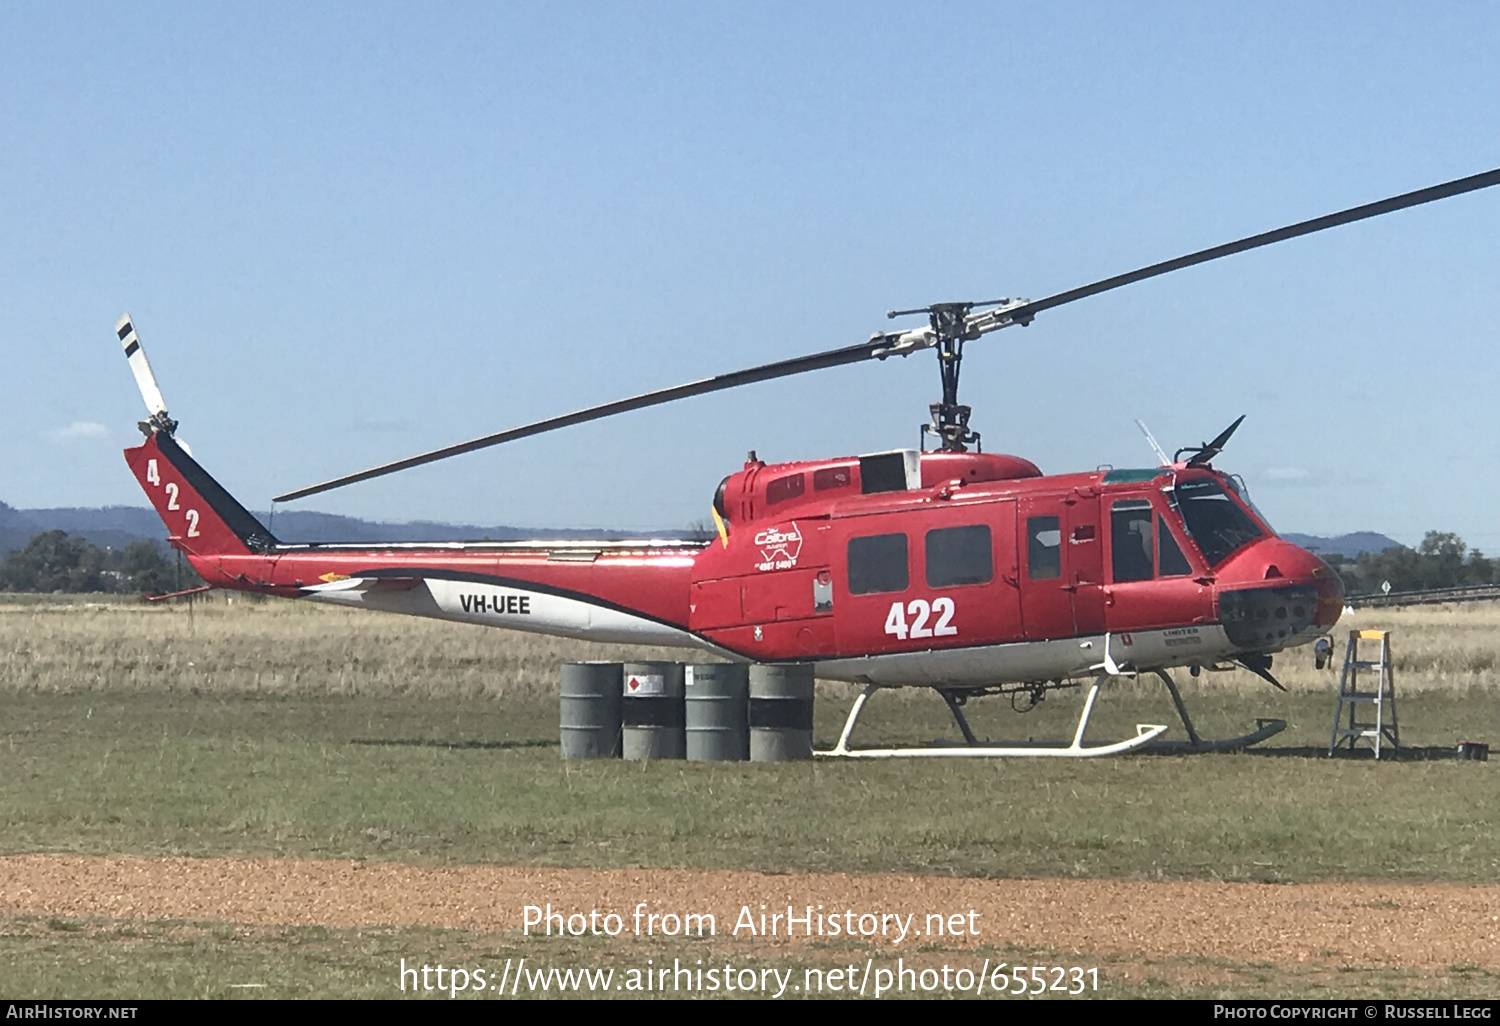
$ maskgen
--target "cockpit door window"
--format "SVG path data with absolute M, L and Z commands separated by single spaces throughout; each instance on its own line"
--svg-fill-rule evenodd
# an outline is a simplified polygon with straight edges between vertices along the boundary
M 1190 564 L 1163 517 L 1157 516 L 1158 532 L 1158 575 L 1162 577 L 1185 576 L 1193 572 Z
M 1056 516 L 1042 516 L 1027 518 L 1027 544 L 1028 580 L 1047 580 L 1060 579 L 1062 575 L 1061 562 L 1061 541 L 1060 518 Z
M 1113 582 L 1120 583 L 1152 579 L 1153 575 L 1154 552 L 1152 530 L 1154 516 L 1149 500 L 1120 500 L 1111 506 L 1112 550 Z

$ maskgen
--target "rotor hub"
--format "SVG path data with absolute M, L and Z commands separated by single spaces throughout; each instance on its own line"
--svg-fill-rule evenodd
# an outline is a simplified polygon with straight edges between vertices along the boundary
M 978 337 L 969 322 L 969 314 L 973 307 L 973 303 L 942 303 L 929 307 L 929 321 L 938 341 L 936 346 L 942 383 L 942 400 L 929 406 L 932 419 L 931 432 L 938 435 L 941 451 L 966 452 L 971 444 L 977 445 L 980 437 L 968 427 L 972 408 L 958 403 L 958 390 L 964 342 L 971 337 Z

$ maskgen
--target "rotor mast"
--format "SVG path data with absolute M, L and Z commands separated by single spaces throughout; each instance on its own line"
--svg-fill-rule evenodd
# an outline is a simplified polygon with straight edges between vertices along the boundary
M 1031 317 L 1015 318 L 1007 315 L 1009 310 L 1024 306 L 1030 302 L 1024 299 L 1000 299 L 981 302 L 946 302 L 909 310 L 888 311 L 888 318 L 920 313 L 929 315 L 930 332 L 926 332 L 926 344 L 937 351 L 942 388 L 942 400 L 929 406 L 932 423 L 922 425 L 923 435 L 932 434 L 938 436 L 940 451 L 966 452 L 970 445 L 980 447 L 981 435 L 969 428 L 972 408 L 957 401 L 964 343 L 992 331 L 1018 323 L 1024 325 L 1030 323 Z M 974 315 L 975 308 L 992 307 Z

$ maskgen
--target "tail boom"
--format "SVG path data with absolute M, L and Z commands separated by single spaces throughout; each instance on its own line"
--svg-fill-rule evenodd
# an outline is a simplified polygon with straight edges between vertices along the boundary
M 596 550 L 577 542 L 355 545 L 283 544 L 181 448 L 169 431 L 152 430 L 142 445 L 124 451 L 127 462 L 168 530 L 170 543 L 185 554 L 206 583 L 213 586 L 586 639 L 683 646 L 704 644 L 688 631 L 690 578 L 698 544 L 644 541 L 637 543 L 601 542 Z

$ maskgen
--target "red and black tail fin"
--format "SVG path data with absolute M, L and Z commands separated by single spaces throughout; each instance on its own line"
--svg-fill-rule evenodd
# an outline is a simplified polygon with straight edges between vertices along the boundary
M 271 551 L 278 543 L 268 530 L 183 449 L 169 431 L 153 430 L 141 446 L 125 450 L 126 460 L 169 532 L 172 543 L 189 555 L 242 554 Z
M 239 554 L 271 551 L 278 543 L 268 530 L 199 465 L 175 436 L 176 422 L 171 420 L 128 313 L 117 322 L 116 330 L 146 402 L 150 417 L 140 425 L 147 438 L 141 446 L 125 450 L 125 457 L 140 484 L 167 527 L 172 543 L 188 555 Z

